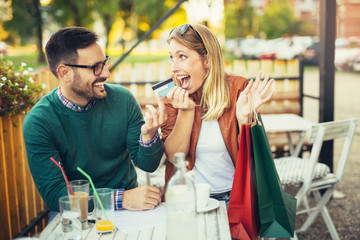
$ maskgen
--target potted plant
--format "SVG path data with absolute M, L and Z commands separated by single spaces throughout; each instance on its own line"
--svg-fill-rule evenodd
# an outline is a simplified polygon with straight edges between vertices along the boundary
M 32 70 L 30 67 L 26 68 L 26 64 L 22 63 L 17 70 L 15 68 L 13 64 L 10 60 L 6 60 L 1 54 L 0 57 L 0 116 L 7 115 L 12 115 L 20 113 L 23 109 L 27 107 L 31 107 L 38 101 L 40 94 L 45 86 L 40 85 L 35 83 L 30 73 Z

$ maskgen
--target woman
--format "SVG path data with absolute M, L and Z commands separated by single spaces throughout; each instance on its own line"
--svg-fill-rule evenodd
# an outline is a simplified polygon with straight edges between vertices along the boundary
M 273 81 L 269 80 L 270 74 L 265 77 L 264 81 L 260 81 L 261 73 L 260 71 L 255 81 L 248 81 L 242 77 L 225 73 L 224 62 L 220 45 L 216 37 L 207 27 L 197 24 L 185 24 L 173 29 L 170 33 L 168 40 L 170 57 L 172 62 L 173 79 L 176 85 L 167 95 L 168 103 L 166 107 L 168 118 L 162 129 L 162 137 L 168 161 L 166 167 L 165 182 L 167 183 L 174 173 L 174 153 L 179 152 L 184 152 L 189 163 L 187 167 L 195 172 L 194 183 L 204 182 L 211 185 L 211 197 L 220 200 L 224 200 L 228 203 L 230 195 L 238 150 L 239 131 L 241 124 L 247 124 L 250 112 L 247 95 L 251 95 L 255 110 L 270 99 L 273 93 L 266 94 Z

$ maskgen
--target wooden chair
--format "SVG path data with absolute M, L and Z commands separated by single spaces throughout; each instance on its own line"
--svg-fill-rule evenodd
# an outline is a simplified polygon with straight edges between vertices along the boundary
M 341 180 L 351 147 L 357 123 L 357 119 L 350 119 L 346 120 L 320 123 L 312 127 L 308 141 L 313 144 L 309 159 L 305 159 L 297 157 L 283 157 L 274 160 L 281 183 L 285 186 L 291 185 L 300 186 L 295 196 L 297 199 L 297 215 L 307 213 L 308 215 L 304 223 L 296 232 L 305 232 L 312 225 L 319 213 L 321 213 L 332 239 L 339 239 L 339 237 L 327 208 L 326 205 L 331 198 L 337 185 Z M 318 162 L 319 155 L 324 141 L 333 140 L 340 138 L 345 138 L 342 149 L 337 168 L 335 172 L 331 174 L 328 165 Z M 311 192 L 316 202 L 316 207 L 310 207 L 307 197 Z M 306 207 L 301 211 L 299 207 L 302 203 Z

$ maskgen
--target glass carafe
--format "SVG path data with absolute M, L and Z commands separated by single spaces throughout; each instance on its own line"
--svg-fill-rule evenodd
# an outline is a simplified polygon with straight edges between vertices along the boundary
M 197 239 L 197 231 L 196 208 L 196 196 L 194 183 L 186 172 L 185 161 L 185 153 L 175 153 L 175 164 L 176 170 L 173 176 L 168 183 L 166 189 L 165 198 L 167 218 L 167 240 L 193 240 Z

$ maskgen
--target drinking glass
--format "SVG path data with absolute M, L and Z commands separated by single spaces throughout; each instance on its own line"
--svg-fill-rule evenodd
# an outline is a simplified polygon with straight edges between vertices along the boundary
M 88 221 L 88 217 L 91 216 L 95 215 L 95 208 L 96 210 L 94 196 L 89 196 L 89 182 L 86 180 L 73 180 L 71 181 L 70 182 L 70 186 L 75 196 L 78 196 L 80 199 L 81 213 L 81 217 L 82 229 L 86 229 L 90 227 L 91 225 Z M 93 203 L 93 210 L 89 212 L 89 203 L 92 199 Z M 70 189 L 68 185 L 67 187 L 68 195 L 71 196 L 72 194 Z
M 96 190 L 99 198 L 102 204 L 101 208 L 100 203 L 97 198 L 96 201 L 96 207 L 97 211 L 96 213 L 97 217 L 96 222 L 96 226 L 97 232 L 101 233 L 105 233 L 112 232 L 114 228 L 113 222 L 112 221 L 114 217 L 114 190 L 109 188 L 100 188 Z
M 82 233 L 81 214 L 80 197 L 76 195 L 73 195 L 69 196 L 64 196 L 59 198 L 59 202 L 60 216 L 62 227 L 61 239 L 68 240 L 81 240 L 82 238 Z

